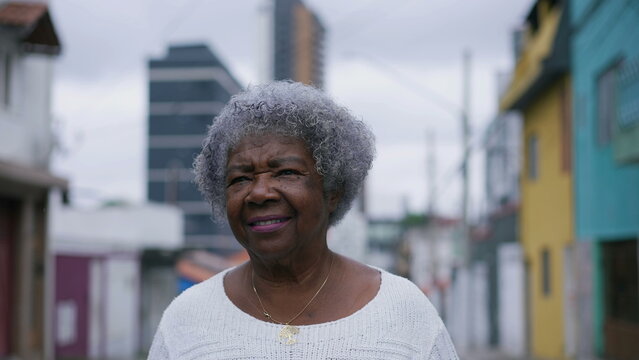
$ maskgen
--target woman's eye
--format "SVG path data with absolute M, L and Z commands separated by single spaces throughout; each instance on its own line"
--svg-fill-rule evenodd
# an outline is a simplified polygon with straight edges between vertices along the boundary
M 278 175 L 298 175 L 299 173 L 298 171 L 290 169 L 284 169 L 279 172 Z
M 230 181 L 228 184 L 229 186 L 234 184 L 239 183 L 241 182 L 250 180 L 248 177 L 244 176 L 239 176 L 230 180 Z

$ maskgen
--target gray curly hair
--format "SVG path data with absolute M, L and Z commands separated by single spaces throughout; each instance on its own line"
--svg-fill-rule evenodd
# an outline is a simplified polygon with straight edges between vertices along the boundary
M 315 161 L 316 170 L 323 178 L 324 195 L 336 191 L 342 196 L 335 210 L 329 217 L 329 225 L 336 224 L 350 208 L 353 201 L 361 189 L 375 155 L 373 134 L 364 122 L 356 118 L 344 107 L 337 105 L 328 95 L 313 87 L 289 81 L 278 81 L 262 85 L 252 86 L 231 98 L 210 126 L 201 152 L 194 161 L 195 181 L 201 193 L 210 203 L 215 221 L 223 221 L 226 215 L 225 183 L 227 162 L 230 151 L 245 137 L 251 135 L 272 134 L 300 138 L 305 142 Z

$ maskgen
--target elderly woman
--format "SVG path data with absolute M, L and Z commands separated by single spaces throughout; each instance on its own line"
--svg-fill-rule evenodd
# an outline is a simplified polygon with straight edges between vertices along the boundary
M 437 359 L 458 359 L 447 331 L 432 305 L 418 288 L 409 281 L 334 253 L 327 246 L 327 230 L 344 216 L 361 188 L 374 156 L 374 137 L 363 122 L 353 117 L 348 110 L 335 104 L 326 94 L 312 87 L 293 82 L 276 82 L 253 87 L 231 99 L 214 121 L 195 164 L 196 181 L 204 197 L 210 202 L 214 217 L 227 219 L 236 239 L 248 252 L 250 261 L 221 273 L 189 289 L 174 300 L 164 313 L 149 355 L 149 359 Z

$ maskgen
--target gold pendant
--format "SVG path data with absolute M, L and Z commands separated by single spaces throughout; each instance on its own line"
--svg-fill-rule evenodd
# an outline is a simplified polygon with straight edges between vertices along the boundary
M 286 324 L 284 326 L 279 333 L 279 337 L 283 343 L 285 340 L 285 344 L 290 345 L 295 344 L 297 340 L 294 336 L 298 334 L 300 330 L 296 327 L 291 325 Z

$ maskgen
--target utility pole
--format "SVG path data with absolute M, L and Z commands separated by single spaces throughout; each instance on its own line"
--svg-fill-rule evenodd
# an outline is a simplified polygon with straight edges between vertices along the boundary
M 436 199 L 436 155 L 435 150 L 436 146 L 435 141 L 435 134 L 433 130 L 429 129 L 426 134 L 427 142 L 427 167 L 428 189 L 428 207 L 427 211 L 429 215 L 435 215 Z
M 461 120 L 462 122 L 462 145 L 463 149 L 462 172 L 462 229 L 461 233 L 464 243 L 464 265 L 466 269 L 466 299 L 462 300 L 466 303 L 467 319 L 466 329 L 467 339 L 467 346 L 473 346 L 473 341 L 474 319 L 473 302 L 474 296 L 473 291 L 473 273 L 471 263 L 471 243 L 469 222 L 468 215 L 469 191 L 469 174 L 470 140 L 469 110 L 470 98 L 470 72 L 471 54 L 469 50 L 465 49 L 463 53 L 463 78 Z
M 465 228 L 468 224 L 469 189 L 469 167 L 470 145 L 469 105 L 470 103 L 470 71 L 471 53 L 467 48 L 463 55 L 463 78 L 462 111 L 461 115 L 462 127 L 462 144 L 463 150 L 462 173 L 462 217 Z

